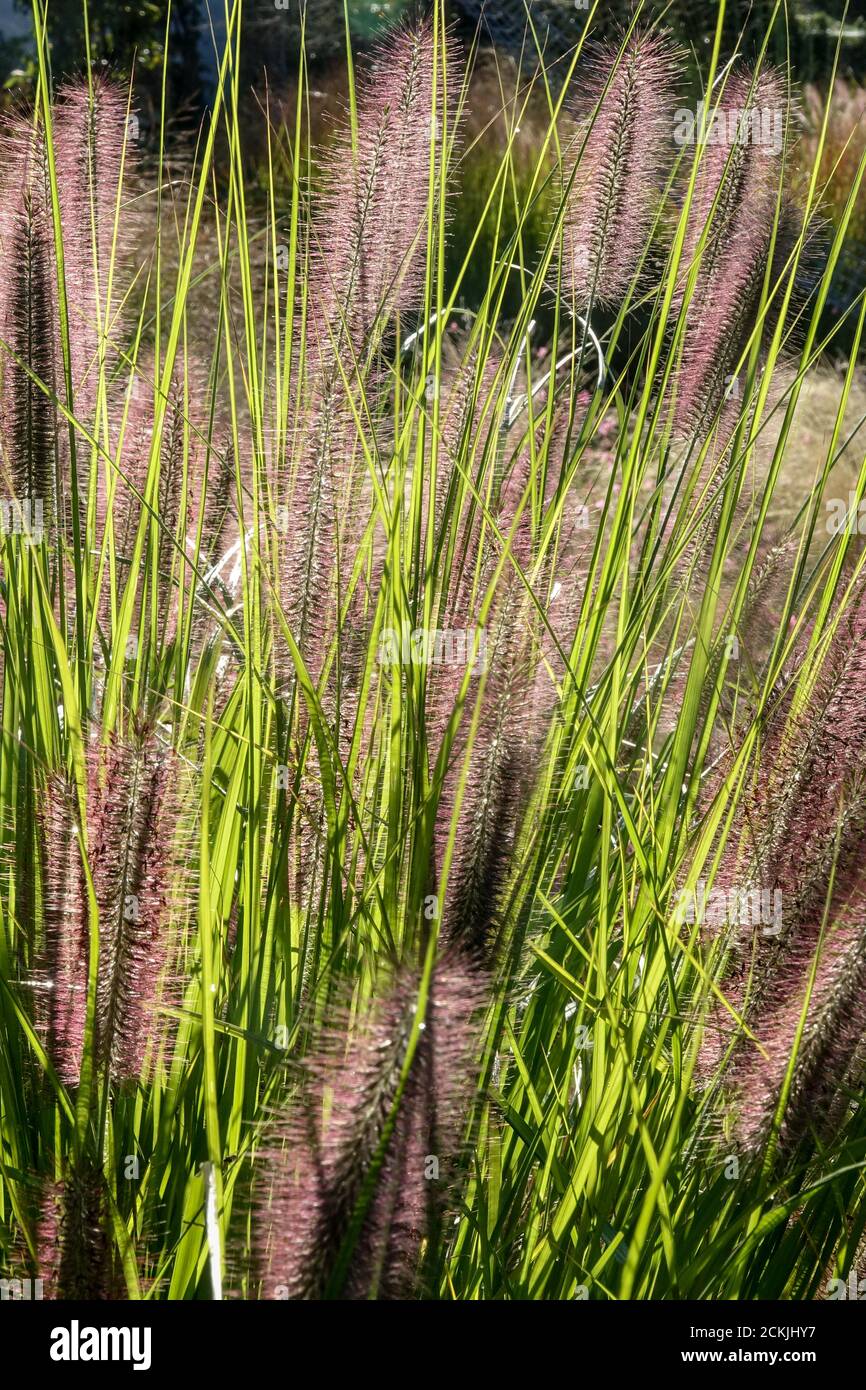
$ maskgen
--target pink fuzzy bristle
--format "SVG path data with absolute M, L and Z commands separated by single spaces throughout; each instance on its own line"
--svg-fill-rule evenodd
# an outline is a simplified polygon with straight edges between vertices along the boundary
M 86 1016 L 89 948 L 85 883 L 82 868 L 77 809 L 72 788 L 60 779 L 52 779 L 45 794 L 41 825 L 47 850 L 44 889 L 45 940 L 42 965 L 37 975 L 37 1020 L 57 1074 L 65 1084 L 77 1084 L 80 1073 Z
M 744 1150 L 756 1149 L 767 1136 L 795 1047 L 797 1051 L 792 1090 L 784 1114 L 781 1132 L 783 1142 L 801 1137 L 813 1124 L 820 1128 L 863 1032 L 863 1002 L 866 997 L 866 953 L 864 949 L 866 875 L 859 869 L 847 875 L 847 885 L 837 884 L 831 917 L 822 936 L 820 919 L 803 925 L 777 971 L 771 996 L 751 1024 L 757 1042 L 745 1041 L 726 1079 L 737 1109 L 736 1134 Z M 802 1038 L 796 1042 L 802 1016 L 806 1015 Z
M 814 962 L 814 986 L 805 1014 L 803 1045 L 794 1069 L 791 1096 L 781 1132 L 785 1142 L 796 1140 L 808 1123 L 821 1124 L 862 1037 L 862 1018 L 845 1003 L 864 990 L 865 883 L 861 869 L 864 828 L 863 796 L 859 778 L 866 747 L 863 692 L 866 675 L 866 601 L 861 587 L 831 642 L 802 712 L 791 718 L 792 689 L 768 722 L 754 781 L 747 787 L 712 888 L 723 893 L 760 887 L 782 893 L 782 930 L 769 934 L 728 927 L 729 949 L 721 986 L 723 994 L 758 1042 L 750 1041 L 729 1009 L 717 1001 L 710 1006 L 697 1065 L 697 1077 L 704 1086 L 717 1078 L 723 1061 L 730 1059 L 720 1076 L 736 1110 L 736 1132 L 744 1149 L 753 1151 L 768 1135 L 794 1046 Z
M 100 911 L 100 955 L 103 960 L 97 994 L 98 1050 L 115 1079 L 137 1078 L 153 1045 L 159 1042 L 163 1027 L 156 1012 L 170 959 L 171 939 L 168 931 L 177 862 L 175 840 L 179 813 L 178 790 L 179 765 L 172 751 L 148 734 L 134 742 L 117 743 L 92 760 L 88 811 L 89 847 L 95 892 Z
M 463 1134 L 474 1089 L 473 1064 L 479 1020 L 489 985 L 485 977 L 454 954 L 445 956 L 435 971 L 424 1033 L 410 1080 L 410 1093 L 402 1112 L 402 1131 L 387 1151 L 378 1190 L 367 1219 L 362 1250 L 371 1271 L 353 1281 L 356 1297 L 370 1296 L 371 1288 L 379 1299 L 403 1299 L 423 1291 L 423 1244 L 441 1227 L 453 1199 L 462 1153 Z
M 321 1298 L 343 1253 L 348 1255 L 339 1293 L 345 1298 L 406 1298 L 418 1293 L 424 1241 L 445 1210 L 460 1158 L 463 1128 L 474 1091 L 472 1068 L 479 1012 L 485 997 L 485 979 L 458 957 L 446 956 L 434 969 L 423 1030 L 419 1037 L 389 1139 L 384 1130 L 395 1103 L 418 998 L 418 977 L 402 972 L 383 1001 L 354 1026 L 334 1024 L 332 1051 L 318 1053 L 306 1066 L 307 1083 L 286 1117 L 278 1123 L 278 1141 L 270 1152 L 255 1208 L 258 1273 L 262 1298 Z M 380 1165 L 350 1253 L 345 1246 L 371 1165 L 381 1157 Z M 440 1171 L 433 1177 L 428 1160 L 435 1159 Z
M 630 37 L 621 56 L 612 45 L 599 50 L 580 103 L 582 123 L 574 145 L 577 161 L 563 222 L 563 276 L 565 291 L 579 311 L 592 302 L 606 306 L 623 298 L 637 274 L 663 186 L 671 150 L 672 109 L 680 65 L 678 53 L 663 37 L 637 32 Z
M 147 1060 L 165 1039 L 165 1028 L 155 1010 L 171 987 L 170 969 L 174 939 L 168 926 L 178 889 L 179 766 L 171 749 L 164 749 L 150 734 L 131 741 L 114 741 L 104 750 L 94 746 L 88 754 L 87 852 L 99 916 L 99 953 L 97 983 L 95 1052 L 97 1065 L 117 1081 L 139 1076 Z M 89 897 L 81 859 L 77 806 L 71 789 L 55 780 L 47 789 L 43 818 L 46 841 L 44 878 L 45 920 L 44 941 L 35 982 L 39 999 L 38 1018 L 52 1060 L 62 1080 L 73 1086 L 79 1082 L 85 1026 L 90 943 Z
M 129 239 L 130 211 L 125 206 L 121 164 L 126 163 L 126 177 L 135 152 L 127 140 L 127 99 L 122 87 L 96 76 L 91 91 L 86 82 L 70 83 L 59 90 L 54 112 L 54 147 L 59 202 L 64 235 L 64 263 L 67 303 L 69 312 L 73 383 L 77 417 L 89 423 L 93 413 L 99 374 L 98 351 L 104 328 L 108 324 L 108 344 L 118 339 L 120 264 L 116 264 L 112 302 L 108 301 L 112 255 L 118 262 Z M 115 227 L 118 193 L 122 202 L 117 220 L 118 242 L 115 246 Z M 108 346 L 109 368 L 115 350 Z
M 683 303 L 690 268 L 699 254 L 700 262 L 686 317 L 673 411 L 674 432 L 686 438 L 707 427 L 724 401 L 728 382 L 756 326 L 761 292 L 771 252 L 773 257 L 768 291 L 772 292 L 799 232 L 796 211 L 788 199 L 783 201 L 778 222 L 776 215 L 779 184 L 784 162 L 783 151 L 761 146 L 751 137 L 741 140 L 734 129 L 751 132 L 750 122 L 757 113 L 767 113 L 780 125 L 790 112 L 781 78 L 767 70 L 753 80 L 749 73 L 736 73 L 728 78 L 717 108 L 721 131 L 700 152 L 700 162 L 686 230 L 675 310 Z M 768 315 L 761 329 L 766 334 L 771 320 Z
M 314 349 L 321 362 L 326 361 L 344 333 L 355 351 L 361 353 L 377 318 L 413 308 L 423 287 L 434 99 L 440 82 L 432 29 L 427 25 L 399 33 L 380 50 L 358 96 L 357 148 L 353 150 L 351 132 L 346 129 L 328 158 L 325 199 L 313 226 Z M 442 89 L 438 91 L 438 122 L 443 122 Z
M 15 355 L 3 351 L 0 409 L 0 463 L 4 488 L 15 498 L 42 506 L 44 525 L 50 534 L 61 510 L 58 494 L 58 442 L 55 412 L 50 393 L 57 391 L 62 381 L 62 361 L 56 331 L 56 281 L 46 153 L 42 131 L 21 118 L 10 118 L 3 126 L 4 165 L 0 203 L 0 251 L 7 269 L 0 288 L 0 335 Z
M 120 1296 L 120 1289 L 115 1278 L 108 1234 L 108 1218 L 104 1180 L 98 1172 L 83 1168 L 71 1172 L 61 1181 L 46 1183 L 42 1194 L 36 1234 L 36 1276 L 43 1280 L 44 1295 L 51 1300 L 105 1300 Z
M 0 204 L 0 248 L 13 273 L 6 276 L 0 296 L 0 333 L 24 365 L 11 358 L 4 363 L 0 439 L 7 483 L 14 496 L 40 502 L 44 526 L 50 535 L 56 523 L 69 532 L 72 504 L 83 507 L 90 451 L 79 436 L 76 446 L 78 499 L 68 496 L 72 454 L 69 434 L 57 412 L 52 393 L 66 400 L 65 371 L 47 151 L 43 127 L 33 121 L 11 116 L 3 125 L 5 163 Z M 69 345 L 74 417 L 84 423 L 92 418 L 99 372 L 97 351 L 106 310 L 111 331 L 118 328 L 106 303 L 110 249 L 114 231 L 114 195 L 119 177 L 119 152 L 125 129 L 125 103 L 113 86 L 96 79 L 92 107 L 86 83 L 64 87 L 54 107 L 52 134 L 64 255 L 64 293 L 69 316 Z

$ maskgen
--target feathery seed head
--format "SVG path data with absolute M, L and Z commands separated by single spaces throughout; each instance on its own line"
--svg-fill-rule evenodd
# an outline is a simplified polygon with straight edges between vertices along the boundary
M 688 437 L 711 422 L 723 401 L 728 384 L 756 326 L 767 267 L 770 261 L 768 293 L 772 293 L 800 232 L 796 211 L 789 198 L 778 199 L 784 159 L 783 148 L 761 140 L 755 124 L 763 112 L 775 132 L 791 112 L 780 76 L 766 70 L 754 79 L 747 72 L 730 75 L 713 114 L 713 142 L 700 146 L 700 159 L 680 266 L 680 281 L 675 307 L 682 307 L 691 266 L 699 261 L 693 291 L 687 305 L 673 416 L 674 431 Z M 766 317 L 760 331 L 767 332 Z
M 780 1136 L 785 1143 L 795 1142 L 810 1124 L 824 1122 L 860 1048 L 864 1027 L 859 1002 L 866 978 L 866 878 L 862 869 L 866 822 L 866 800 L 861 773 L 866 748 L 866 596 L 861 585 L 849 611 L 844 614 L 800 708 L 792 688 L 769 722 L 755 775 L 731 831 L 713 888 L 724 893 L 769 886 L 782 892 L 782 929 L 750 935 L 738 929 L 730 942 L 721 989 L 737 1015 L 743 1016 L 757 1043 L 739 1031 L 736 1017 L 719 1002 L 710 1008 L 696 1072 L 704 1085 L 714 1079 L 723 1060 L 730 1058 L 721 1078 L 736 1110 L 738 1138 L 746 1151 L 754 1151 L 768 1138 L 803 1016 L 805 1020 Z
M 57 413 L 50 394 L 57 392 L 62 381 L 62 364 L 56 325 L 56 279 L 45 145 L 42 128 L 20 117 L 12 117 L 3 125 L 2 142 L 5 159 L 0 200 L 0 251 L 5 269 L 0 290 L 0 335 L 10 348 L 0 354 L 2 389 L 0 396 L 0 447 L 2 451 L 3 489 L 17 499 L 42 504 L 43 524 L 50 533 L 58 513 Z
M 563 220 L 563 275 L 566 291 L 579 311 L 592 302 L 606 306 L 622 299 L 635 276 L 647 244 L 672 145 L 672 104 L 679 72 L 678 52 L 662 37 L 637 31 L 630 37 L 621 56 L 615 46 L 600 47 L 580 103 L 580 127 L 575 143 L 577 162 Z
M 177 861 L 175 839 L 179 816 L 178 767 L 173 753 L 147 732 L 130 739 L 113 741 L 104 751 L 95 744 L 88 755 L 87 852 L 99 916 L 99 948 L 96 1014 L 96 1061 L 115 1081 L 138 1077 L 163 1032 L 153 1009 L 166 985 L 171 942 L 168 930 Z M 45 836 L 44 899 L 44 941 L 37 981 L 43 1035 L 58 1073 L 67 1084 L 78 1084 L 85 1028 L 90 931 L 88 894 L 73 790 L 55 779 L 48 787 L 43 813 Z
M 100 1173 L 88 1168 L 70 1172 L 62 1181 L 47 1183 L 42 1195 L 36 1242 L 36 1273 L 44 1282 L 45 1295 L 51 1300 L 100 1301 L 119 1296 L 112 1265 L 110 1244 L 107 1235 L 107 1216 L 104 1182 Z
M 282 1127 L 282 1141 L 272 1151 L 266 1181 L 260 1186 L 257 1207 L 259 1279 L 263 1298 L 321 1298 L 326 1290 L 351 1299 L 410 1297 L 419 1291 L 424 1240 L 443 1216 L 449 1185 L 455 1178 L 463 1125 L 473 1092 L 471 1068 L 479 1010 L 484 1000 L 484 978 L 457 955 L 443 957 L 433 972 L 424 1023 L 403 1081 L 418 1002 L 418 977 L 410 971 L 399 976 L 385 999 L 346 1042 L 346 1029 L 336 1029 L 334 1052 L 317 1056 L 307 1067 L 308 1083 Z
M 127 144 L 127 101 L 123 88 L 96 75 L 91 93 L 86 80 L 68 84 L 59 91 L 53 115 L 55 164 L 63 234 L 65 284 L 69 318 L 76 417 L 88 423 L 93 413 L 99 374 L 98 357 L 99 345 L 117 337 L 119 265 L 115 267 L 113 292 L 109 303 L 109 285 L 113 268 L 129 237 L 129 210 L 123 206 L 123 165 L 129 166 L 133 155 Z
M 444 120 L 443 98 L 432 29 L 425 24 L 402 32 L 383 45 L 360 92 L 358 107 L 357 149 L 353 151 L 351 131 L 344 131 L 327 163 L 325 200 L 312 228 L 314 305 L 313 349 L 323 363 L 344 339 L 359 356 L 377 319 L 413 308 L 423 283 L 431 151 Z

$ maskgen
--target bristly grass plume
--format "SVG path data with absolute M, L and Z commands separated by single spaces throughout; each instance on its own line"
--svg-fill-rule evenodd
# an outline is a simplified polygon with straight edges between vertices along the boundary
M 863 471 L 856 462 L 863 294 L 830 320 L 825 311 L 866 166 L 819 253 L 807 235 L 821 209 L 823 136 L 792 180 L 797 74 L 769 70 L 755 22 L 730 63 L 723 25 L 688 67 L 640 2 L 627 35 L 603 51 L 591 45 L 594 14 L 576 17 L 574 51 L 551 71 L 532 27 L 515 61 L 456 43 L 441 0 L 380 48 L 345 52 L 345 111 L 322 138 L 311 21 L 293 83 L 262 83 L 248 102 L 242 6 L 229 4 L 210 114 L 189 149 L 136 117 L 136 94 L 92 71 L 55 89 L 44 24 L 36 24 L 33 101 L 0 129 L 0 1060 L 0 1277 L 40 1277 L 53 1299 L 809 1299 L 851 1268 L 866 1220 L 863 870 Z M 822 419 L 803 422 L 804 385 L 822 369 Z M 682 112 L 696 112 L 691 143 L 678 141 Z M 820 369 L 844 333 L 850 357 Z M 734 1183 L 721 1160 L 747 1157 Z
M 670 175 L 673 149 L 672 110 L 681 61 L 673 45 L 662 37 L 635 29 L 625 40 L 621 55 L 615 46 L 600 46 L 593 55 L 591 68 L 580 69 L 578 127 L 571 146 L 570 185 L 563 222 L 563 278 L 569 302 L 581 313 L 593 304 L 606 307 L 621 302 L 642 268 L 666 178 Z

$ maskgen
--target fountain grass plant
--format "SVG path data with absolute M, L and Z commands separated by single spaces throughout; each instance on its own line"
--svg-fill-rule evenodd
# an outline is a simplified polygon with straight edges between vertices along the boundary
M 753 68 L 721 63 L 722 2 L 693 142 L 677 145 L 675 109 L 699 98 L 681 87 L 677 52 L 636 10 L 613 47 L 578 46 L 554 84 L 536 54 L 503 107 L 504 145 L 477 219 L 488 258 L 479 305 L 466 311 L 460 289 L 478 270 L 473 238 L 449 281 L 449 199 L 481 133 L 465 136 L 473 56 L 453 47 L 440 3 L 349 80 L 349 105 L 318 192 L 306 132 L 309 76 L 302 58 L 295 113 L 281 130 L 264 110 L 269 158 L 265 219 L 248 203 L 240 90 L 243 18 L 231 4 L 213 113 L 181 178 L 160 141 L 154 193 L 136 164 L 132 97 L 91 79 L 54 93 L 42 0 L 34 0 L 40 74 L 36 110 L 5 131 L 2 305 L 2 749 L 0 791 L 0 1261 L 9 1277 L 43 1274 L 52 1295 L 142 1298 L 811 1298 L 850 1268 L 866 1224 L 866 1123 L 859 1103 L 866 1018 L 852 1012 L 836 1036 L 826 985 L 837 963 L 815 955 L 843 901 L 845 961 L 860 961 L 859 879 L 831 889 L 835 843 L 853 865 L 863 825 L 814 788 L 826 912 L 816 920 L 797 855 L 777 856 L 781 885 L 737 868 L 736 838 L 770 800 L 803 798 L 791 767 L 769 773 L 763 735 L 793 706 L 799 731 L 820 725 L 828 629 L 859 621 L 862 553 L 850 528 L 819 538 L 842 454 L 857 357 L 839 382 L 835 429 L 789 530 L 768 524 L 801 392 L 829 346 L 818 325 L 866 169 L 863 157 L 813 273 L 827 118 L 814 142 L 812 174 L 791 204 L 786 173 L 795 130 L 790 77 L 765 65 L 769 31 Z M 779 968 L 799 1014 L 762 1028 L 724 932 L 709 930 L 702 906 L 717 879 L 729 895 L 767 886 L 798 906 L 797 949 Z M 748 142 L 764 105 L 781 119 L 782 145 L 767 152 Z M 543 105 L 549 119 L 527 164 L 520 116 Z M 821 734 L 802 765 L 832 783 L 832 739 Z M 810 1086 L 835 1116 L 831 1128 L 805 1126 Z M 861 291 L 843 318 L 859 345 L 866 303 Z M 735 1069 L 709 1054 L 720 1017 Z

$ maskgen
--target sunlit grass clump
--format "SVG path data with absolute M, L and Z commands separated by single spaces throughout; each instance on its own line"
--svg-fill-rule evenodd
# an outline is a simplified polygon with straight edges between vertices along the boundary
M 0 444 L 3 480 L 0 820 L 0 1262 L 9 1278 L 41 1277 L 52 1298 L 814 1298 L 853 1265 L 866 1219 L 861 1093 L 866 1057 L 862 550 L 857 526 L 827 526 L 843 475 L 850 493 L 862 293 L 842 316 L 856 349 L 832 388 L 829 436 L 796 474 L 803 495 L 786 496 L 801 393 L 827 381 L 822 313 L 860 189 L 864 159 L 831 226 L 822 217 L 825 124 L 804 180 L 789 73 L 709 58 L 701 108 L 670 38 L 635 19 L 613 46 L 580 45 L 554 85 L 536 55 L 503 95 L 490 178 L 457 203 L 490 126 L 472 120 L 474 55 L 456 48 L 439 7 L 351 73 L 346 116 L 325 150 L 311 151 L 304 63 L 294 112 L 280 128 L 266 109 L 265 216 L 245 176 L 238 13 L 232 12 L 215 108 L 188 163 L 139 157 L 132 96 L 87 77 L 54 92 L 43 50 L 36 107 L 2 129 Z

